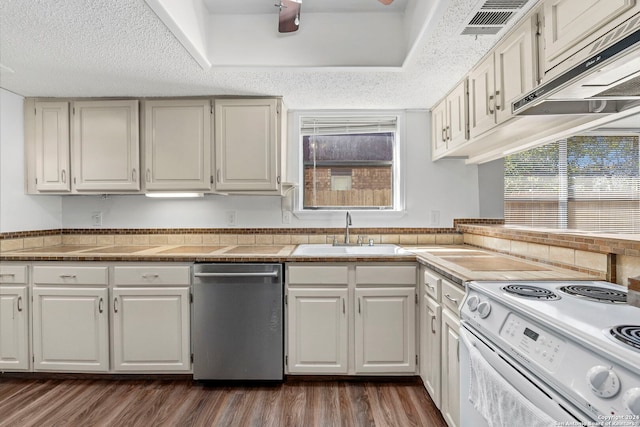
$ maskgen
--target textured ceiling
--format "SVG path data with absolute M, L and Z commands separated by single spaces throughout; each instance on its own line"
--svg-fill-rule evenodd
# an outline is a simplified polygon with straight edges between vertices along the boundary
M 465 19 L 478 5 L 478 0 L 443 0 L 444 13 L 432 28 L 428 28 L 411 58 L 403 67 L 385 71 L 370 69 L 355 70 L 286 68 L 216 67 L 202 69 L 146 4 L 143 0 L 1 0 L 0 5 L 0 63 L 14 71 L 0 70 L 0 87 L 25 96 L 81 97 L 235 95 L 282 95 L 290 109 L 356 109 L 429 108 L 451 88 L 496 42 L 496 36 L 471 37 L 458 35 Z

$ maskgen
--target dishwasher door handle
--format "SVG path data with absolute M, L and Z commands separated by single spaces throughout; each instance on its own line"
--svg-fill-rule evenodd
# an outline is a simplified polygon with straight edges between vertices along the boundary
M 271 272 L 240 272 L 234 273 L 236 272 L 218 273 L 194 273 L 194 277 L 210 278 L 213 277 L 269 277 L 271 278 L 278 277 L 279 274 L 276 270 Z

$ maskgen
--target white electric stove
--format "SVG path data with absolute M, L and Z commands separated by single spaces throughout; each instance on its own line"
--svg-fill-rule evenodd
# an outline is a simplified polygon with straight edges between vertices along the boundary
M 491 359 L 493 353 L 501 355 L 497 360 L 507 360 L 506 365 L 526 378 L 554 402 L 551 406 L 560 408 L 561 415 L 548 412 L 553 420 L 566 422 L 575 420 L 576 425 L 603 425 L 640 426 L 640 308 L 626 304 L 626 288 L 604 281 L 476 281 L 467 284 L 467 295 L 461 310 L 462 328 L 461 332 L 474 339 L 473 348 L 485 342 L 487 359 Z M 464 410 L 466 402 L 465 390 L 461 390 L 461 404 Z M 510 378 L 502 369 L 502 377 Z M 545 406 L 538 402 L 536 408 Z

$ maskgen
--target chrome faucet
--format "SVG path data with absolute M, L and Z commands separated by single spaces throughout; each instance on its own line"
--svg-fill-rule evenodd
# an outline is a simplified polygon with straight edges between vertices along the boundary
M 347 211 L 346 214 L 346 221 L 345 234 L 345 238 L 344 242 L 345 244 L 349 244 L 349 228 L 352 224 L 352 220 L 349 211 Z

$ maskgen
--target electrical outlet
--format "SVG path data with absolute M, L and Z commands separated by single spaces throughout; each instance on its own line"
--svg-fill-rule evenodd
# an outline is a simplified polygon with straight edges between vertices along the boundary
M 227 211 L 226 214 L 226 221 L 228 226 L 233 226 L 237 225 L 236 218 L 236 212 L 234 211 Z
M 290 224 L 291 222 L 291 212 L 289 211 L 282 211 L 282 223 L 285 224 Z
M 431 215 L 430 221 L 431 225 L 439 225 L 440 219 L 440 211 L 436 210 L 430 212 L 430 217 Z
M 92 212 L 92 224 L 94 227 L 98 227 L 102 226 L 102 212 L 98 211 L 96 212 Z

